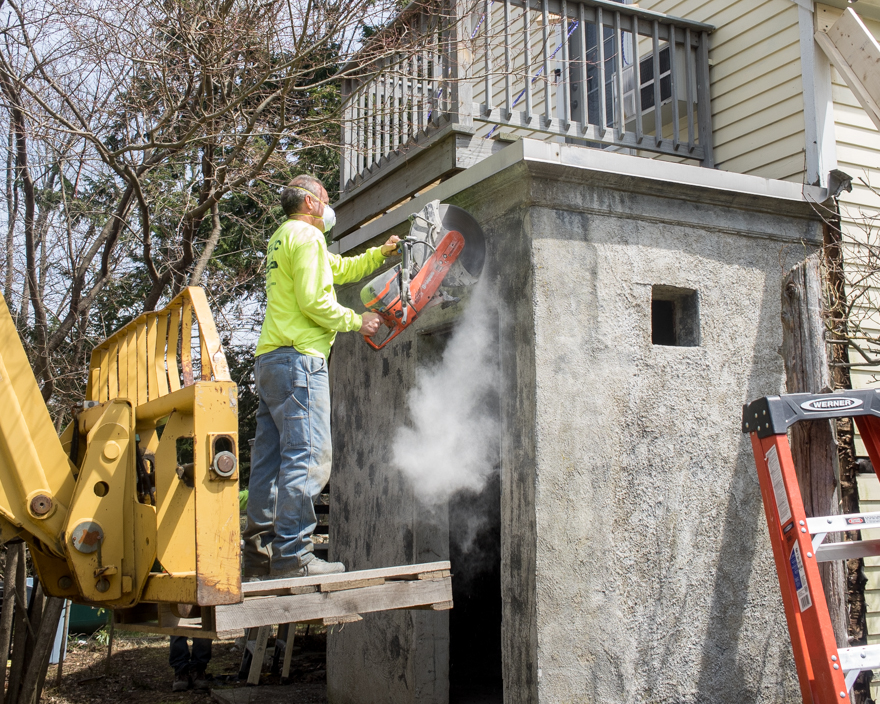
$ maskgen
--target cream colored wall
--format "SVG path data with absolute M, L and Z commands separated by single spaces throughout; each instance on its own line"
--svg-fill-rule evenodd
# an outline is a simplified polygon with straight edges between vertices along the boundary
M 802 183 L 805 171 L 803 103 L 797 5 L 790 0 L 768 0 L 762 3 L 751 0 L 643 0 L 638 4 L 644 8 L 714 25 L 716 29 L 710 39 L 712 114 L 716 165 L 719 169 Z
M 866 270 L 860 265 L 872 256 L 876 259 L 876 247 L 880 246 L 880 151 L 880 133 L 860 105 L 837 71 L 832 68 L 832 96 L 834 104 L 835 137 L 838 168 L 853 177 L 853 192 L 842 194 L 840 199 L 842 223 L 845 238 L 852 243 L 847 249 L 848 277 L 852 279 Z M 875 311 L 880 301 L 880 292 L 875 288 L 880 281 L 870 281 L 872 288 L 864 293 L 862 303 L 854 308 L 852 316 L 859 319 L 871 334 L 880 336 L 880 322 Z M 854 388 L 878 388 L 877 379 L 880 374 L 880 368 L 852 368 L 852 379 Z M 840 10 L 819 4 L 816 19 L 818 28 L 826 28 L 838 18 Z M 880 22 L 863 17 L 863 21 L 875 37 L 880 37 Z M 877 570 L 874 588 L 880 590 L 880 569 Z M 866 454 L 860 439 L 857 444 L 857 452 L 862 455 Z M 880 634 L 880 612 L 873 631 Z M 856 354 L 851 354 L 851 362 L 861 361 Z

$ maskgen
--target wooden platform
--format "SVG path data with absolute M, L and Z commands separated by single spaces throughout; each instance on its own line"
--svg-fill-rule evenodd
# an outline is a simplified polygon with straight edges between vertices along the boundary
M 333 575 L 249 582 L 242 585 L 244 600 L 238 604 L 202 608 L 190 618 L 181 618 L 178 610 L 166 604 L 141 604 L 136 608 L 114 612 L 116 626 L 121 629 L 149 633 L 209 638 L 228 638 L 242 635 L 245 629 L 287 623 L 318 622 L 327 625 L 357 621 L 363 613 L 401 609 L 420 609 L 443 610 L 452 608 L 450 563 L 446 561 L 414 565 L 357 571 Z

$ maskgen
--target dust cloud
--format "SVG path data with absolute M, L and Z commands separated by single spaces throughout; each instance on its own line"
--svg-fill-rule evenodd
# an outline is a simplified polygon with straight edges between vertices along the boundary
M 453 332 L 438 363 L 420 370 L 408 397 L 411 424 L 396 432 L 392 450 L 392 463 L 411 483 L 417 500 L 429 510 L 443 507 L 457 492 L 480 493 L 497 470 L 499 448 L 498 369 L 498 311 L 488 292 L 488 287 L 482 279 L 475 287 L 459 322 Z

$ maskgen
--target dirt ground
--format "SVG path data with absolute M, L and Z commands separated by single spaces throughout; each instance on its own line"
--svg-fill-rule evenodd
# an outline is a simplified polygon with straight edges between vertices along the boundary
M 168 662 L 169 642 L 168 637 L 116 632 L 112 651 L 108 662 L 107 645 L 100 642 L 101 638 L 70 636 L 67 656 L 63 665 L 61 683 L 57 684 L 57 665 L 50 665 L 41 701 L 50 704 L 113 704 L 123 701 L 127 704 L 168 704 L 180 702 L 212 703 L 212 694 L 192 691 L 173 693 L 171 689 L 173 674 Z M 215 700 L 221 702 L 296 702 L 300 704 L 326 704 L 326 635 L 321 631 L 307 634 L 301 625 L 294 643 L 289 684 L 278 688 L 280 677 L 264 670 L 259 687 L 253 687 L 237 679 L 242 653 L 233 641 L 215 641 L 208 673 Z

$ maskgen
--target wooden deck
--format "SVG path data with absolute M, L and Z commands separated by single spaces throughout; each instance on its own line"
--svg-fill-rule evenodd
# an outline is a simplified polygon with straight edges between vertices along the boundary
M 244 600 L 237 604 L 200 608 L 185 619 L 180 611 L 167 604 L 142 604 L 135 608 L 114 612 L 116 627 L 120 629 L 159 634 L 209 638 L 228 638 L 241 636 L 246 629 L 278 624 L 315 622 L 327 625 L 357 621 L 363 613 L 402 609 L 446 610 L 452 608 L 450 562 L 445 561 L 423 564 L 357 571 L 333 575 L 249 582 L 242 585 Z

